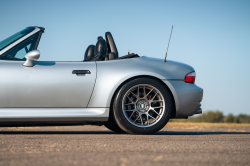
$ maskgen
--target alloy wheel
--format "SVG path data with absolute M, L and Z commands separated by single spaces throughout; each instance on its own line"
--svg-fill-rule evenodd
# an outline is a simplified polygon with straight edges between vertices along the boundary
M 145 84 L 140 84 L 135 86 L 134 86 L 127 91 L 124 96 L 122 102 L 122 109 L 125 116 L 128 121 L 132 124 L 138 127 L 150 127 L 156 124 L 163 116 L 165 108 L 165 102 L 162 93 L 155 87 L 151 85 Z

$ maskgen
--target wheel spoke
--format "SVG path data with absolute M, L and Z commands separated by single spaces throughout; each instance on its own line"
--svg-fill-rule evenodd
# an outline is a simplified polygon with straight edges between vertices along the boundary
M 141 120 L 141 124 L 143 127 L 143 123 L 142 119 L 141 114 L 139 115 Z
M 148 113 L 149 116 L 155 120 L 156 120 L 154 117 L 149 114 Z
M 151 105 L 151 107 L 155 109 L 159 108 L 163 108 L 163 106 L 152 107 Z
M 134 102 L 127 96 L 127 97 L 131 102 L 132 103 Z
M 131 92 L 138 100 L 139 98 L 139 96 L 135 95 L 131 90 Z
M 155 93 L 154 97 L 150 100 L 153 100 L 155 98 L 158 93 L 159 92 Z
M 150 110 L 154 111 L 158 116 L 160 114 L 153 109 Z
M 130 120 L 131 118 L 135 111 L 134 110 L 129 118 Z
M 150 91 L 146 96 L 148 96 L 153 90 L 152 88 Z
M 162 102 L 164 100 L 153 100 L 150 102 Z
M 139 119 L 140 116 L 138 114 L 138 116 L 134 121 L 134 122 Z

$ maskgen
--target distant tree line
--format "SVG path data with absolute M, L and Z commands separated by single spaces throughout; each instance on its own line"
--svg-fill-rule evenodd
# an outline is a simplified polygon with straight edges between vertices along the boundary
M 218 111 L 208 111 L 204 113 L 199 116 L 193 117 L 191 117 L 187 119 L 171 119 L 170 122 L 201 122 L 218 123 L 250 123 L 250 116 L 245 114 L 240 114 L 237 116 L 232 115 L 234 114 L 229 114 L 226 116 L 223 115 L 223 113 L 217 110 Z

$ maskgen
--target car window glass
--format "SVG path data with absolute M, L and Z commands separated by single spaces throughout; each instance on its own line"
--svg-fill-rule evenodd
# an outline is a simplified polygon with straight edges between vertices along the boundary
M 31 32 L 35 29 L 34 27 L 30 27 L 28 28 L 27 28 L 15 34 L 0 42 L 0 51 L 12 43 L 16 41 L 27 34 Z
M 37 32 L 37 34 L 29 38 L 15 47 L 10 50 L 2 55 L 1 55 L 0 59 L 9 60 L 26 60 L 25 55 L 29 52 L 33 50 L 34 50 L 34 48 L 36 44 L 38 37 L 39 34 Z
M 29 45 L 23 48 L 16 53 L 15 58 L 22 59 L 24 58 L 24 55 L 26 55 L 31 45 L 30 43 Z

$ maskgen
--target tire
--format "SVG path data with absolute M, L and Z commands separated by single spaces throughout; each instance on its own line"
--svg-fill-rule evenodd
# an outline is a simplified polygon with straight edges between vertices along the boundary
M 165 87 L 160 81 L 150 78 L 137 78 L 125 84 L 118 92 L 115 98 L 113 106 L 114 118 L 119 127 L 124 131 L 128 133 L 135 134 L 152 134 L 162 129 L 166 124 L 169 120 L 172 110 L 172 102 L 171 95 Z
M 115 123 L 117 122 L 105 122 L 104 125 L 105 127 L 112 131 L 119 133 L 126 133 Z

